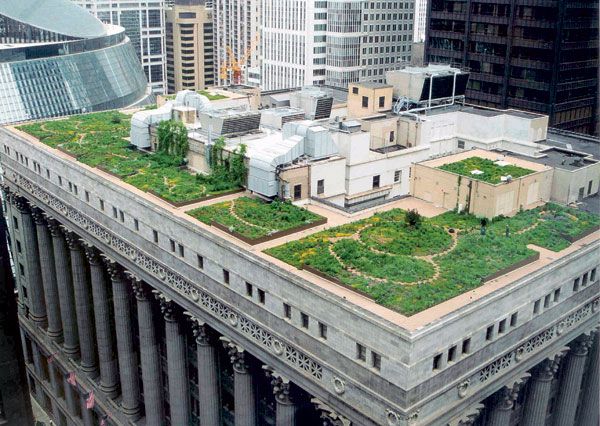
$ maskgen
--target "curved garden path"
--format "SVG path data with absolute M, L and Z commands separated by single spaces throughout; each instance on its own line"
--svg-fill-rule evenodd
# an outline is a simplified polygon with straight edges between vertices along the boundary
M 231 200 L 231 203 L 229 207 L 229 211 L 232 216 L 238 220 L 246 225 L 254 228 L 263 229 L 267 231 L 270 231 L 267 228 L 262 226 L 251 223 L 245 220 L 236 214 L 235 209 L 235 200 Z

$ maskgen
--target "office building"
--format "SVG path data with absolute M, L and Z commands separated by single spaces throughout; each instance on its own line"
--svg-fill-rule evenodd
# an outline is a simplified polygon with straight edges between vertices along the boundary
M 392 74 L 386 84 L 356 84 L 347 120 L 307 119 L 325 98 L 314 91 L 302 94 L 292 107 L 249 110 L 222 100 L 213 102 L 195 92 L 183 92 L 157 110 L 141 111 L 116 123 L 106 123 L 101 116 L 71 117 L 60 126 L 77 134 L 84 117 L 95 138 L 107 134 L 130 138 L 108 155 L 113 160 L 94 166 L 85 155 L 87 135 L 83 136 L 78 159 L 68 154 L 74 149 L 52 129 L 33 136 L 40 123 L 0 129 L 0 155 L 12 252 L 17 272 L 19 320 L 33 394 L 58 423 L 258 425 L 541 425 L 598 425 L 599 215 L 551 202 L 554 198 L 553 174 L 564 165 L 558 156 L 577 154 L 581 160 L 570 171 L 598 167 L 598 156 L 583 154 L 587 139 L 552 151 L 560 137 L 548 134 L 548 118 L 539 114 L 462 106 L 464 75 L 429 68 Z M 189 175 L 177 162 L 156 164 L 152 156 L 158 122 L 181 118 L 188 132 L 188 168 L 209 173 L 220 164 L 231 164 L 230 171 L 244 171 L 236 182 Z M 484 224 L 475 216 L 457 214 L 452 208 L 468 213 L 516 210 L 516 216 Z M 410 103 L 398 109 L 389 101 L 395 91 Z M 264 201 L 275 194 L 303 205 Z M 436 185 L 422 181 L 427 169 L 435 170 Z M 255 194 L 236 192 L 240 182 Z M 371 115 L 355 114 L 367 108 Z M 406 213 L 417 208 L 421 216 Z M 441 97 L 428 95 L 428 87 Z
M 428 0 L 415 0 L 415 12 L 414 17 L 415 21 L 414 26 L 414 36 L 413 40 L 416 42 L 425 42 L 425 34 L 427 23 L 427 16 Z
M 0 124 L 126 107 L 136 103 L 146 96 L 147 83 L 129 39 L 121 27 L 104 24 L 67 1 L 38 1 L 26 0 L 17 2 L 1 2 L 0 7 Z
M 598 72 L 599 68 L 598 49 L 598 1 L 517 1 L 512 3 L 483 0 L 476 2 L 445 0 L 432 0 L 429 5 L 426 59 L 433 63 L 448 63 L 469 68 L 471 72 L 470 86 L 467 92 L 468 101 L 483 105 L 502 108 L 515 108 L 549 115 L 551 127 L 582 133 L 598 134 Z
M 165 18 L 165 0 L 159 0 L 153 1 L 137 0 L 71 0 L 87 10 L 103 22 L 123 27 L 133 46 L 142 65 L 153 93 L 162 95 L 166 90 Z
M 167 85 L 168 93 L 176 93 L 182 90 L 198 90 L 215 85 L 215 67 L 214 62 L 212 8 L 210 3 L 203 0 L 177 0 L 172 7 L 166 10 L 166 33 Z

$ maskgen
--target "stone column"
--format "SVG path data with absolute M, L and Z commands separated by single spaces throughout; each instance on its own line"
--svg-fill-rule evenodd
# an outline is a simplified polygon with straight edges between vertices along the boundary
M 166 340 L 168 375 L 169 399 L 170 406 L 171 424 L 176 425 L 185 425 L 189 424 L 189 398 L 188 381 L 186 365 L 186 353 L 185 336 L 182 332 L 178 317 L 175 312 L 173 302 L 164 296 L 158 295 L 165 321 Z
M 34 365 L 34 369 L 39 380 L 41 381 L 45 381 L 48 379 L 45 374 L 42 364 L 41 359 L 41 355 L 38 347 L 36 343 L 32 341 L 31 345 L 32 349 L 33 361 Z M 44 394 L 41 385 L 37 384 L 36 387 L 36 398 L 43 407 L 44 398 Z
M 113 333 L 110 318 L 111 313 L 110 300 L 108 285 L 104 272 L 104 266 L 102 260 L 98 251 L 92 247 L 86 246 L 84 247 L 90 268 L 90 280 L 91 282 L 97 344 L 100 373 L 100 388 L 108 397 L 113 398 L 117 396 L 118 392 L 118 369 L 113 342 Z
M 134 419 L 138 419 L 140 414 L 140 397 L 137 356 L 135 351 L 132 332 L 133 328 L 131 317 L 131 310 L 127 285 L 122 274 L 120 267 L 114 262 L 107 259 L 107 267 L 111 278 L 113 294 L 113 298 L 115 318 L 115 331 L 117 339 L 117 347 L 121 385 L 122 399 L 121 404 L 123 411 Z
M 75 301 L 68 247 L 63 235 L 60 225 L 55 220 L 49 220 L 48 222 L 52 239 L 56 277 L 62 323 L 63 335 L 63 351 L 71 358 L 75 358 L 79 351 L 79 340 L 77 322 L 75 310 Z
M 557 356 L 552 359 L 547 359 L 538 365 L 532 377 L 528 393 L 523 408 L 523 418 L 521 424 L 523 426 L 536 426 L 543 425 L 545 421 L 551 388 L 552 381 L 558 369 L 560 358 L 561 357 Z
M 85 257 L 78 237 L 74 233 L 68 232 L 66 236 L 70 251 L 72 275 L 75 298 L 75 303 L 81 355 L 80 361 L 82 370 L 87 373 L 89 377 L 95 378 L 98 373 L 98 369 L 96 361 L 95 346 L 96 346 L 93 313 L 93 308 L 91 302 L 90 286 L 88 280 L 85 262 Z
M 79 412 L 78 407 L 77 409 L 78 403 L 77 398 L 76 391 L 71 384 L 67 381 L 67 376 L 63 376 L 63 384 L 65 392 L 65 400 L 67 408 L 69 412 L 72 416 L 77 417 Z
M 509 426 L 514 405 L 514 402 L 517 398 L 521 389 L 525 382 L 530 376 L 528 373 L 524 378 L 519 380 L 510 386 L 505 386 L 496 393 L 496 400 L 495 405 L 490 414 L 487 425 L 490 426 Z
M 245 357 L 246 353 L 240 346 L 221 336 L 221 340 L 228 351 L 234 370 L 234 400 L 235 426 L 256 426 L 255 397 L 252 375 L 249 370 L 249 366 Z
M 137 307 L 139 334 L 140 353 L 146 422 L 146 426 L 162 426 L 163 412 L 160 357 L 153 317 L 152 302 L 146 289 L 140 280 L 134 280 L 133 282 L 137 303 Z
M 49 370 L 50 380 L 53 396 L 51 399 L 52 410 L 54 414 L 54 421 L 58 426 L 63 426 L 63 424 L 60 420 L 60 407 L 58 403 L 57 398 L 59 398 L 59 388 L 60 390 L 59 381 L 59 372 L 53 362 L 48 362 Z
M 208 326 L 200 320 L 192 317 L 193 329 L 196 338 L 197 350 L 198 386 L 200 414 L 200 425 L 216 425 L 220 424 L 220 395 L 218 381 L 218 374 L 216 349 L 211 342 Z
M 39 255 L 35 226 L 30 209 L 25 199 L 19 198 L 15 198 L 15 205 L 21 215 L 23 242 L 25 253 L 25 260 L 27 264 L 27 278 L 29 306 L 29 315 L 32 321 L 40 327 L 45 327 L 47 323 L 46 311 Z
M 589 361 L 584 376 L 584 382 L 581 391 L 581 399 L 578 417 L 576 424 L 579 426 L 597 426 L 599 422 L 599 397 L 600 392 L 599 387 L 599 362 L 600 354 L 599 341 L 600 341 L 598 332 L 596 330 L 592 342 L 592 347 L 589 354 Z
M 62 327 L 58 289 L 54 257 L 54 252 L 50 232 L 47 227 L 46 221 L 41 210 L 37 209 L 33 209 L 32 214 L 36 227 L 37 241 L 38 245 L 39 259 L 48 321 L 47 333 L 49 337 L 56 341 L 60 341 L 62 337 Z
M 93 416 L 93 412 L 92 409 L 88 409 L 86 406 L 86 400 L 88 396 L 88 394 L 80 394 L 79 397 L 80 399 L 81 415 L 83 423 L 84 426 L 94 426 Z
M 276 426 L 295 426 L 296 422 L 296 418 L 297 406 L 294 402 L 291 394 L 292 386 L 289 380 L 285 377 L 274 371 L 270 371 L 266 374 L 271 378 L 271 384 L 276 402 Z
M 590 340 L 589 336 L 584 335 L 571 345 L 571 349 L 564 362 L 564 369 L 560 385 L 560 391 L 557 397 L 556 407 L 554 411 L 554 426 L 571 426 L 574 424 L 576 411 L 579 400 L 580 390 L 587 357 Z

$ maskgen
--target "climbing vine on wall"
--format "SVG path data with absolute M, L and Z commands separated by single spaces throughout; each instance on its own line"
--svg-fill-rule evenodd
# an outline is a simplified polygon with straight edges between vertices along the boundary
M 187 130 L 185 126 L 182 122 L 171 120 L 167 120 L 159 123 L 157 128 L 158 144 L 158 152 L 165 153 L 172 156 L 181 158 L 182 160 L 186 157 L 189 146 Z
M 210 156 L 209 163 L 212 170 L 212 174 L 220 177 L 223 179 L 241 186 L 245 183 L 247 174 L 247 168 L 244 161 L 247 148 L 245 144 L 240 144 L 237 148 L 226 156 L 224 154 L 225 141 L 223 137 L 219 137 L 214 142 L 210 149 Z

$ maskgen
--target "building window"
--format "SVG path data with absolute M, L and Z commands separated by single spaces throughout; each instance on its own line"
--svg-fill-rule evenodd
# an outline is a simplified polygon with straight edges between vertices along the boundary
M 462 341 L 462 353 L 465 354 L 469 353 L 470 352 L 470 348 L 471 340 L 472 339 L 468 338 Z
M 307 329 L 309 326 L 309 318 L 307 314 L 303 313 L 301 313 L 301 323 L 302 327 Z
M 157 230 L 153 230 L 153 239 L 154 243 L 157 243 L 158 245 L 159 239 L 159 235 Z
M 458 148 L 460 149 L 464 149 L 465 147 L 465 142 L 461 140 L 458 140 Z
M 433 370 L 439 370 L 441 367 L 441 359 L 442 355 L 440 354 L 438 354 L 434 356 L 433 361 Z
M 246 294 L 248 297 L 252 297 L 253 295 L 253 287 L 250 283 L 246 282 Z
M 103 211 L 104 211 L 105 207 L 104 204 L 104 200 L 100 199 L 99 200 L 100 210 Z
M 395 141 L 395 131 L 391 131 L 389 135 L 389 142 L 392 143 Z
M 362 361 L 366 361 L 366 347 L 358 343 L 356 345 L 356 358 Z
M 176 244 L 174 240 L 172 239 L 170 239 L 169 242 L 170 242 L 170 246 L 171 252 L 175 252 L 176 248 Z
M 452 362 L 455 360 L 456 354 L 456 346 L 453 346 L 449 349 L 448 354 L 448 362 Z
M 119 211 L 120 218 L 121 222 L 124 222 L 125 220 L 124 213 L 123 211 Z
M 493 325 L 489 326 L 488 325 L 486 332 L 486 340 L 488 341 L 492 340 L 493 337 L 494 327 Z
M 16 244 L 18 253 L 21 253 L 22 251 L 22 247 L 20 241 L 16 240 Z
M 116 219 L 118 216 L 118 211 L 116 207 L 113 207 L 112 209 L 113 217 Z
M 14 215 L 13 217 L 13 226 L 15 230 L 18 230 L 19 228 L 19 226 L 17 218 Z
M 259 303 L 264 304 L 265 304 L 265 300 L 266 296 L 265 291 L 261 289 L 257 289 Z
M 380 370 L 381 368 L 381 356 L 378 354 L 374 352 L 372 352 L 371 355 L 372 363 L 372 367 L 377 370 Z
M 368 108 L 368 102 L 369 104 L 368 100 L 369 101 L 368 97 L 364 96 L 362 98 L 362 107 L 364 108 Z
M 559 288 L 557 289 L 555 289 L 554 292 L 553 300 L 554 302 L 558 302 L 559 300 L 561 289 Z
M 324 179 L 321 179 L 317 181 L 317 194 L 319 195 L 324 194 Z
M 20 263 L 19 264 L 19 272 L 21 276 L 24 276 L 25 274 L 24 266 Z
M 352 89 L 352 93 L 354 94 L 358 94 L 359 92 L 359 91 L 358 87 L 353 87 Z
M 540 309 L 541 301 L 541 299 L 539 299 L 534 302 L 534 304 L 533 313 L 535 314 L 539 313 Z
M 381 96 L 380 98 L 379 96 L 379 108 L 383 108 L 385 105 L 385 96 Z
M 582 286 L 586 286 L 588 282 L 588 274 L 587 272 L 583 274 L 582 279 Z
M 580 278 L 578 277 L 574 279 L 573 284 L 573 291 L 575 292 L 579 290 Z
M 139 223 L 138 219 L 134 218 L 134 229 L 137 231 L 139 231 Z
M 223 269 L 223 281 L 225 284 L 229 284 L 230 282 L 230 274 L 228 270 Z
M 291 307 L 289 304 L 283 303 L 284 313 L 285 318 L 290 319 L 292 314 Z
M 511 327 L 515 327 L 517 324 L 518 317 L 518 313 L 516 312 L 512 314 L 510 318 L 510 325 Z
M 394 173 L 394 182 L 398 183 L 401 182 L 402 172 L 401 170 L 396 170 Z
M 180 257 L 184 257 L 185 250 L 183 245 L 182 244 L 178 244 L 178 248 L 179 254 Z
M 201 255 L 197 255 L 197 265 L 199 269 L 203 269 L 204 265 L 203 257 Z
M 319 334 L 322 339 L 327 339 L 327 325 L 323 324 L 324 323 L 319 322 Z
M 590 275 L 590 282 L 594 282 L 596 279 L 596 268 L 595 268 L 591 270 Z
M 550 301 L 551 295 L 549 294 L 544 297 L 544 308 L 548 308 L 550 305 Z
M 498 333 L 501 334 L 505 332 L 506 326 L 506 319 L 504 319 L 499 322 L 498 331 Z
M 90 195 L 89 191 L 86 190 L 85 193 L 85 201 L 88 202 L 90 201 Z
M 380 187 L 380 175 L 375 175 L 377 176 L 373 176 L 372 183 L 372 188 L 375 189 Z
M 302 190 L 302 186 L 301 184 L 298 184 L 294 185 L 294 191 L 293 196 L 294 200 L 298 200 L 301 198 Z

